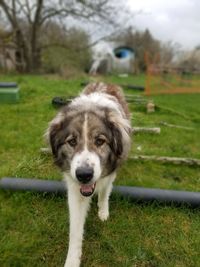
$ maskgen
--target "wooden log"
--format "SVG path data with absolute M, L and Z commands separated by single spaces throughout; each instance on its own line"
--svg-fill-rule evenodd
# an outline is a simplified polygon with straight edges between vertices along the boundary
M 146 100 L 146 98 L 144 98 L 144 97 L 140 95 L 130 94 L 125 94 L 125 97 L 128 97 L 136 99 L 141 99 Z
M 185 118 L 183 119 L 191 121 L 191 117 L 189 116 L 187 116 L 187 115 L 177 111 L 177 110 L 170 108 L 158 105 L 156 105 L 156 109 L 157 108 L 161 110 L 163 110 L 169 113 L 171 113 L 180 117 Z
M 196 166 L 200 166 L 200 159 L 192 158 L 171 157 L 161 156 L 161 157 L 153 155 L 149 156 L 143 155 L 140 155 L 136 156 L 132 156 L 129 158 L 135 161 L 151 161 L 165 163 L 171 163 L 177 165 L 181 165 Z
M 161 130 L 159 127 L 147 128 L 149 127 L 133 127 L 132 129 L 133 133 L 149 133 L 156 134 L 160 134 Z
M 138 155 L 136 156 L 130 156 L 129 159 L 136 161 L 151 161 L 165 163 L 171 163 L 177 165 L 181 165 L 196 166 L 200 166 L 200 159 L 192 158 L 173 157 L 171 157 L 161 156 L 161 157 L 153 155 L 149 156 L 143 155 Z M 40 148 L 40 152 L 47 155 L 52 153 L 50 148 Z
M 121 87 L 125 87 L 126 88 L 135 90 L 140 91 L 144 91 L 145 89 L 145 87 L 144 86 L 134 85 L 130 84 L 132 85 L 128 84 L 122 84 L 118 85 Z M 81 82 L 81 86 L 86 86 L 92 81 L 83 81 L 85 82 Z
M 172 128 L 178 128 L 186 130 L 194 130 L 194 128 L 190 127 L 182 126 L 180 125 L 170 124 L 166 122 L 160 122 L 160 126 L 161 125 Z

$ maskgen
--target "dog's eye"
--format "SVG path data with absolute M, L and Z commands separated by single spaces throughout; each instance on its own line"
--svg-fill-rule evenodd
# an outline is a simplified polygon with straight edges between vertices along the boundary
M 105 139 L 101 138 L 96 138 L 95 143 L 95 144 L 97 147 L 101 146 L 105 143 Z
M 73 139 L 67 140 L 67 142 L 71 147 L 75 147 L 77 145 L 77 141 L 76 138 L 71 138 Z

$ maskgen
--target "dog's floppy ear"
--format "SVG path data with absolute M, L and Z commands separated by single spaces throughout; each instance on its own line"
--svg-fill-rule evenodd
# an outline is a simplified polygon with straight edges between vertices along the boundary
M 57 158 L 58 152 L 59 144 L 57 136 L 58 134 L 58 132 L 61 127 L 61 123 L 59 124 L 52 124 L 51 128 L 50 126 L 49 137 L 49 142 L 51 146 L 52 152 L 55 158 L 56 156 Z
M 107 117 L 107 125 L 110 130 L 112 135 L 111 140 L 111 148 L 116 156 L 119 158 L 126 158 L 130 149 L 130 142 L 131 126 L 129 120 L 128 120 L 125 118 L 114 112 L 109 112 L 106 117 Z
M 62 129 L 63 115 L 62 113 L 58 113 L 58 114 L 49 124 L 49 126 L 44 136 L 45 136 L 45 138 L 51 147 L 54 157 L 57 157 L 59 145 L 59 135 L 58 137 L 61 127 Z
M 110 147 L 113 152 L 117 158 L 121 157 L 122 153 L 123 153 L 122 136 L 121 132 L 120 131 L 113 122 L 108 122 L 108 126 L 111 132 L 111 140 Z

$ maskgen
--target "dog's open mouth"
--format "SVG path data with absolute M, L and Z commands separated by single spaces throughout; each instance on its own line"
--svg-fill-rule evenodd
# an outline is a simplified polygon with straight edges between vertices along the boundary
M 96 183 L 92 184 L 81 184 L 80 191 L 80 192 L 83 196 L 87 197 L 91 196 L 94 192 L 96 185 Z

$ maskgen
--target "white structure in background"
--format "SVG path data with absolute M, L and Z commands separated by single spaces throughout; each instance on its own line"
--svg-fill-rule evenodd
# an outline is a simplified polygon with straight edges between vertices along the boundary
M 0 50 L 0 68 L 1 68 L 8 71 L 14 71 L 16 67 L 16 59 L 15 54 L 16 52 L 14 48 L 10 47 L 5 48 L 5 47 L 2 46 Z
M 94 75 L 98 73 L 109 73 L 113 72 L 122 73 L 133 73 L 135 72 L 134 68 L 134 64 L 135 56 L 133 49 L 130 48 L 122 45 L 117 45 L 116 43 L 108 42 L 103 41 L 103 42 L 98 43 L 97 45 L 93 47 L 93 62 L 89 72 L 90 74 Z

